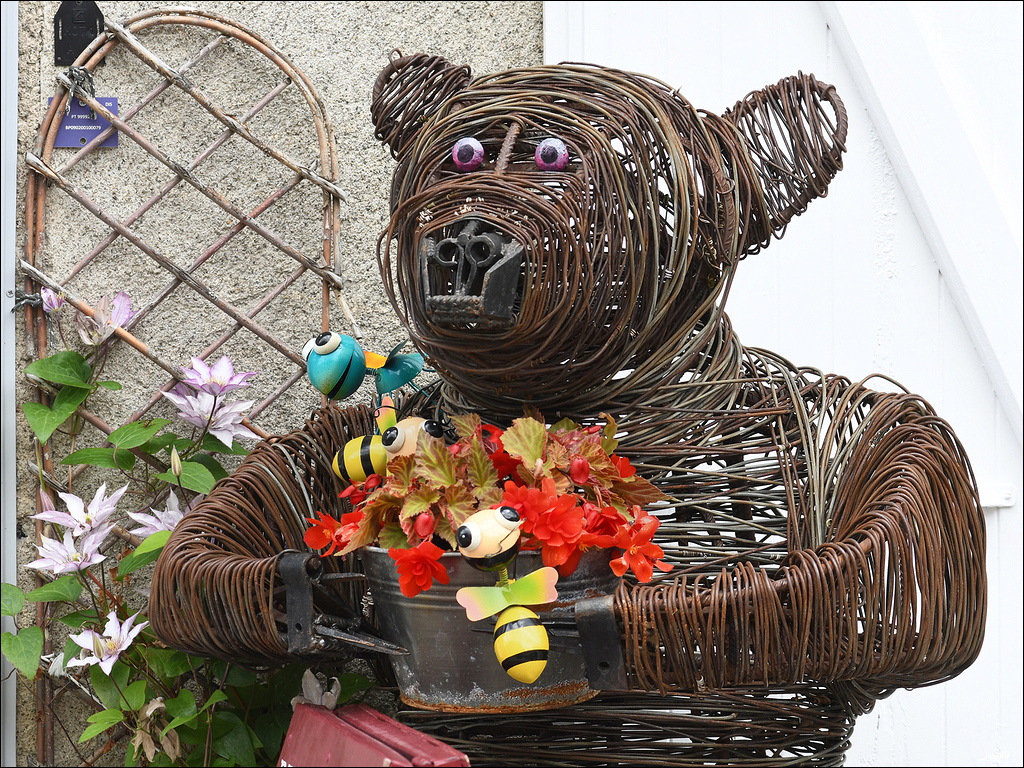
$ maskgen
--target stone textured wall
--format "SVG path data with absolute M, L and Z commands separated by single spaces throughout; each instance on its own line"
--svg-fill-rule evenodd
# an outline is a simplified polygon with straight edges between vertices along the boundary
M 346 193 L 340 237 L 344 292 L 368 350 L 385 353 L 404 336 L 380 285 L 375 256 L 377 238 L 387 219 L 389 183 L 394 164 L 387 150 L 375 140 L 369 112 L 371 88 L 390 51 L 437 53 L 480 74 L 542 62 L 542 2 L 207 2 L 195 7 L 219 14 L 259 34 L 289 58 L 317 89 L 334 129 L 340 169 L 336 184 Z M 56 76 L 67 67 L 53 65 L 52 21 L 60 2 L 20 2 L 19 7 L 18 244 L 25 243 L 25 154 L 31 150 L 49 98 L 57 92 Z M 88 195 L 121 218 L 129 214 L 171 174 L 122 136 L 118 149 L 97 151 L 80 177 Z M 209 332 L 231 324 L 215 310 L 179 288 L 138 331 L 162 358 L 182 366 L 210 340 Z M 185 184 L 174 192 L 177 215 L 155 212 L 139 221 L 140 233 L 171 259 L 194 259 L 196 247 L 207 245 L 224 216 Z M 167 283 L 169 275 L 130 246 L 117 242 L 69 287 L 92 306 L 103 295 L 127 289 L 137 308 Z M 56 188 L 48 191 L 42 269 L 59 280 L 105 233 L 107 228 Z M 216 267 L 201 276 L 223 298 L 245 309 L 284 277 L 261 243 L 239 237 L 217 255 Z M 98 398 L 96 408 L 115 427 L 168 378 L 165 373 L 122 345 L 111 359 L 110 377 L 125 382 L 125 390 Z M 196 130 L 195 106 L 173 95 L 164 105 L 140 117 L 139 126 L 171 156 L 187 164 L 211 137 Z M 259 320 L 296 349 L 319 328 L 320 281 L 307 275 L 289 289 Z M 34 558 L 35 445 L 22 415 L 17 414 L 18 560 L 22 564 Z M 295 195 L 267 216 L 268 224 L 312 255 L 320 254 L 319 191 Z M 152 71 L 126 70 L 127 55 L 115 51 L 95 73 L 97 96 L 118 96 L 121 114 L 158 82 Z M 231 76 L 205 85 L 214 97 L 243 113 L 249 106 L 240 95 L 273 85 L 267 71 L 249 67 L 243 54 L 235 50 L 219 63 Z M 272 434 L 297 427 L 320 402 L 318 393 L 302 381 L 256 422 Z M 229 196 L 245 198 L 252 182 L 254 204 L 267 189 L 249 179 L 249 157 L 241 147 L 232 160 L 204 168 L 200 175 Z M 295 118 L 280 123 L 271 139 L 306 161 L 310 121 L 301 99 L 286 94 L 271 109 L 294 109 Z M 295 367 L 240 332 L 223 351 L 239 362 L 238 371 Z M 18 764 L 36 756 L 35 705 L 27 686 L 18 686 Z M 20 316 L 17 331 L 17 402 L 37 399 L 21 373 L 35 358 Z M 136 12 L 171 4 L 143 2 L 99 2 L 105 17 L 122 24 Z M 166 34 L 154 42 L 169 65 L 180 66 L 180 55 L 194 55 L 197 48 Z M 108 493 L 122 483 L 89 471 L 75 480 L 74 493 L 90 499 L 98 483 L 108 480 Z M 57 765 L 80 764 L 57 726 Z M 270 394 L 269 373 L 245 395 L 259 399 Z M 332 328 L 351 333 L 343 313 L 332 309 Z M 80 722 L 70 696 L 59 713 Z M 18 576 L 24 589 L 34 586 L 32 573 L 22 568 Z M 21 627 L 34 620 L 34 605 L 18 616 Z M 158 406 L 154 414 L 173 418 L 173 409 Z M 116 763 L 124 754 L 116 751 L 102 759 Z M 360 391 L 351 400 L 361 403 L 367 393 Z M 239 56 L 233 71 L 229 55 Z

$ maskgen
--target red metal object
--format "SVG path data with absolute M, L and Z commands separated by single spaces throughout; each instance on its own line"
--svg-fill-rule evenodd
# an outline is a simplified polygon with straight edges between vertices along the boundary
M 363 704 L 348 705 L 332 711 L 322 707 L 305 704 L 297 704 L 277 765 L 288 766 L 469 766 L 470 762 L 465 754 L 432 737 L 400 723 Z

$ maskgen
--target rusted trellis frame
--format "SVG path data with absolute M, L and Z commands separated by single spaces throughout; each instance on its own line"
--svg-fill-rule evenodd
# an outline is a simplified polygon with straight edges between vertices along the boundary
M 115 336 L 170 375 L 160 391 L 169 391 L 182 379 L 180 370 L 134 334 L 134 328 L 180 285 L 188 286 L 235 322 L 196 356 L 205 360 L 243 327 L 296 365 L 295 371 L 250 411 L 250 419 L 264 411 L 305 374 L 305 363 L 298 353 L 253 319 L 305 273 L 311 271 L 321 279 L 321 329 L 329 329 L 332 292 L 357 339 L 362 335 L 341 292 L 342 283 L 337 257 L 339 249 L 340 207 L 346 196 L 334 182 L 339 172 L 333 130 L 319 96 L 309 79 L 267 40 L 233 21 L 211 12 L 169 7 L 144 11 L 119 24 L 106 20 L 105 30 L 85 49 L 68 72 L 57 77 L 59 88 L 42 121 L 27 158 L 25 258 L 20 262 L 27 294 L 37 293 L 42 285 L 59 292 L 79 311 L 92 317 L 94 309 L 62 285 L 86 268 L 114 242 L 123 237 L 171 274 L 171 281 Z M 170 170 L 173 176 L 132 214 L 120 220 L 94 201 L 67 174 L 117 130 Z M 196 189 L 236 221 L 183 270 L 130 228 L 183 181 Z M 293 271 L 248 310 L 231 305 L 194 276 L 197 269 L 239 233 L 249 230 L 298 263 Z M 285 79 L 257 100 L 242 118 L 232 116 L 188 79 L 187 73 L 230 39 L 257 51 L 284 74 Z M 292 178 L 250 210 L 244 210 L 201 180 L 195 171 L 231 139 L 249 142 L 268 158 L 292 170 Z M 161 150 L 159 138 L 147 137 L 129 125 L 133 118 L 171 87 L 179 89 L 225 127 L 218 137 L 186 164 Z M 111 229 L 60 281 L 47 273 L 43 258 L 47 187 L 57 186 Z M 318 146 L 318 156 L 308 165 L 292 158 L 246 126 L 248 122 L 288 89 L 298 89 L 311 113 Z M 323 248 L 315 258 L 304 254 L 258 222 L 258 217 L 304 181 L 323 190 Z M 164 79 L 140 101 L 116 117 L 98 102 L 85 85 L 92 71 L 119 45 Z M 53 161 L 53 151 L 66 104 L 74 96 L 111 123 L 59 167 Z M 151 29 L 172 27 L 206 29 L 217 35 L 188 61 L 175 69 L 149 50 L 137 35 Z M 37 759 L 45 764 L 53 764 L 52 687 L 45 675 L 37 681 Z M 47 356 L 48 337 L 46 316 L 37 306 L 25 305 L 28 353 L 38 359 Z M 79 408 L 78 415 L 106 435 L 112 431 L 100 418 Z M 52 480 L 54 467 L 49 445 L 42 446 L 42 474 Z M 141 418 L 160 400 L 159 392 L 131 416 L 131 421 Z M 37 391 L 41 402 L 48 405 L 53 392 L 41 385 Z M 44 604 L 37 604 L 37 624 L 45 624 Z M 245 425 L 264 438 L 266 433 L 246 418 Z M 36 521 L 37 542 L 43 531 L 43 522 Z M 42 511 L 42 499 L 37 491 L 36 509 Z M 129 540 L 136 539 L 123 530 L 115 532 Z

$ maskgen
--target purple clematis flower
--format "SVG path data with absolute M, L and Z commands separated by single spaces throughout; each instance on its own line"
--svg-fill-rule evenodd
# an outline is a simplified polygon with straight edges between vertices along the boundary
M 55 523 L 71 530 L 73 536 L 79 537 L 103 525 L 115 511 L 117 502 L 128 488 L 128 484 L 113 493 L 109 497 L 105 497 L 105 483 L 100 486 L 87 508 L 81 497 L 68 493 L 58 493 L 68 507 L 68 513 L 59 512 L 44 500 L 44 511 L 31 517 L 48 522 Z
M 180 510 L 178 498 L 172 489 L 166 503 L 166 509 L 162 511 L 151 507 L 152 514 L 127 512 L 128 516 L 134 521 L 141 524 L 141 527 L 135 528 L 128 532 L 140 537 L 144 537 L 160 531 L 172 531 L 191 507 L 191 503 L 184 512 Z
M 201 391 L 194 395 L 188 393 L 179 385 L 174 391 L 161 393 L 179 408 L 179 415 L 184 421 L 205 429 L 212 435 L 226 445 L 231 446 L 234 438 L 260 439 L 242 423 L 244 417 L 243 412 L 252 406 L 255 401 L 229 402 L 218 402 L 218 398 L 206 392 Z
M 131 626 L 140 613 L 136 613 L 121 624 L 115 611 L 109 612 L 103 635 L 94 630 L 88 629 L 77 635 L 70 635 L 70 639 L 74 641 L 82 650 L 80 657 L 66 662 L 65 667 L 86 666 L 97 662 L 101 668 L 109 677 L 113 666 L 120 654 L 128 648 L 139 633 L 149 622 L 145 621 L 135 627 Z M 91 649 L 92 655 L 87 655 Z
M 125 325 L 135 313 L 131 312 L 131 300 L 127 293 L 120 291 L 111 301 L 105 294 L 98 303 L 91 318 L 81 312 L 77 312 L 75 320 L 80 336 L 85 344 L 92 346 L 98 346 L 108 339 L 115 332 L 117 328 Z
M 63 294 L 55 292 L 45 286 L 40 289 L 43 310 L 48 314 L 52 313 L 58 310 L 64 305 L 65 301 Z
M 201 359 L 197 357 L 192 357 L 192 369 L 183 369 L 184 381 L 198 390 L 216 396 L 244 387 L 249 386 L 248 379 L 255 376 L 257 372 L 234 373 L 232 362 L 228 356 L 222 356 L 211 368 Z
M 80 571 L 106 559 L 104 555 L 99 554 L 99 547 L 113 526 L 106 526 L 91 531 L 79 540 L 77 549 L 71 531 L 64 531 L 63 541 L 42 537 L 42 544 L 37 547 L 41 558 L 25 565 L 25 567 L 34 569 L 51 571 L 56 574 Z

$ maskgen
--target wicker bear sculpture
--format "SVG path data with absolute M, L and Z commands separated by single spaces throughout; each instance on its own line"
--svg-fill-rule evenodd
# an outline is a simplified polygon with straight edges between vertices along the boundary
M 645 585 L 624 580 L 614 597 L 576 605 L 591 686 L 607 693 L 559 714 L 482 715 L 413 713 L 410 722 L 443 738 L 456 738 L 477 765 L 515 755 L 551 764 L 561 744 L 569 761 L 583 739 L 630 763 L 650 755 L 725 764 L 841 764 L 856 717 L 894 689 L 935 683 L 956 676 L 972 663 L 982 647 L 986 609 L 985 528 L 972 470 L 955 435 L 921 398 L 902 391 L 882 392 L 741 345 L 723 308 L 737 264 L 771 244 L 841 170 L 848 115 L 834 88 L 802 73 L 748 95 L 722 116 L 697 110 L 668 85 L 634 74 L 585 64 L 538 67 L 477 77 L 439 57 L 395 55 L 374 85 L 372 111 L 378 135 L 398 161 L 391 191 L 392 216 L 377 246 L 384 287 L 413 341 L 440 376 L 440 411 L 480 413 L 505 424 L 532 407 L 553 422 L 565 416 L 592 425 L 612 414 L 622 435 L 618 451 L 673 500 L 659 511 L 658 539 L 674 571 Z M 263 444 L 179 526 L 157 565 L 150 614 L 155 630 L 175 647 L 265 663 L 326 653 L 282 632 L 280 552 L 302 549 L 303 514 L 340 490 L 323 461 L 348 434 L 362 434 L 369 414 L 331 406 L 315 413 L 302 430 Z M 372 632 L 353 618 L 333 632 L 373 647 Z M 226 618 L 208 587 L 216 582 L 220 594 L 248 595 Z

